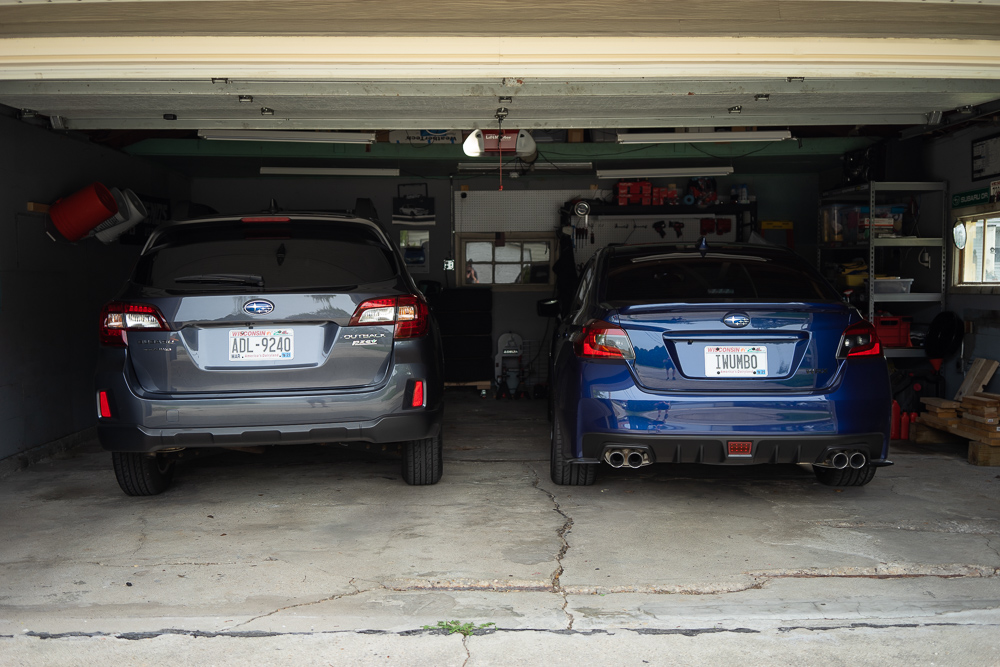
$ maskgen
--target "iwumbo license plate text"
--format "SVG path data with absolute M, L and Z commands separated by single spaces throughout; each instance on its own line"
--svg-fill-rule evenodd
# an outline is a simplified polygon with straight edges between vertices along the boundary
M 292 329 L 241 329 L 229 331 L 229 361 L 280 360 L 293 359 L 294 351 L 294 333 Z
M 705 376 L 710 377 L 764 377 L 768 376 L 767 367 L 767 355 L 765 346 L 705 346 Z

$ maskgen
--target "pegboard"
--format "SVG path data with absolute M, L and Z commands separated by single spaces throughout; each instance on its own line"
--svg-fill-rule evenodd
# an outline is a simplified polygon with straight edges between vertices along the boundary
M 696 243 L 701 237 L 701 221 L 711 219 L 717 221 L 721 219 L 730 221 L 730 230 L 721 235 L 715 232 L 705 234 L 709 244 L 735 241 L 737 236 L 735 215 L 716 215 L 707 213 L 702 214 L 652 215 L 628 216 L 607 215 L 589 216 L 586 240 L 573 234 L 574 242 L 574 259 L 579 264 L 584 264 L 600 249 L 612 243 L 626 243 L 630 245 L 650 243 L 670 243 L 685 244 Z M 665 224 L 662 237 L 652 226 L 661 219 Z M 575 225 L 582 225 L 582 218 L 572 218 Z M 668 225 L 672 222 L 683 224 L 672 228 Z M 680 227 L 680 237 L 675 231 Z
M 555 231 L 560 224 L 559 208 L 568 201 L 579 198 L 607 200 L 613 193 L 609 190 L 582 190 L 499 191 L 494 190 L 454 192 L 455 232 L 538 232 Z

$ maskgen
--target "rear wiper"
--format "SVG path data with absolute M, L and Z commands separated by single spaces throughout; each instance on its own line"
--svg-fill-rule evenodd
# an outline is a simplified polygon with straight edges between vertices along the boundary
M 209 284 L 252 286 L 262 288 L 264 287 L 264 280 L 262 276 L 250 274 L 201 274 L 195 275 L 185 276 L 173 279 L 175 283 L 186 283 Z

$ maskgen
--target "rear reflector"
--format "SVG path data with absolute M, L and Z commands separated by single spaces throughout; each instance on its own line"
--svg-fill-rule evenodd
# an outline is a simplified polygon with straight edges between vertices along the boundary
M 155 307 L 150 305 L 119 302 L 111 302 L 105 306 L 101 314 L 100 329 L 100 340 L 103 345 L 118 347 L 126 347 L 126 342 L 125 331 L 168 331 L 163 314 Z
M 752 441 L 728 441 L 727 444 L 728 452 L 728 456 L 733 457 L 750 457 L 752 454 Z
M 411 403 L 411 407 L 422 407 L 424 403 L 424 388 L 422 379 L 415 382 L 413 395 Z
M 635 355 L 629 339 L 624 330 L 607 322 L 594 320 L 587 323 L 580 332 L 575 335 L 574 344 L 574 349 L 577 356 L 587 358 L 603 358 L 634 359 Z
M 111 413 L 108 396 L 106 391 L 99 391 L 99 416 L 102 418 L 111 418 Z

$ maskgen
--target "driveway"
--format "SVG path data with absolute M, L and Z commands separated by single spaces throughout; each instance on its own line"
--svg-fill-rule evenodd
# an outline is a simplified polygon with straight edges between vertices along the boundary
M 108 659 L 125 664 L 440 664 L 719 664 L 961 664 L 1000 664 L 1000 468 L 972 467 L 958 446 L 900 444 L 869 486 L 842 490 L 819 485 L 809 471 L 795 466 L 735 468 L 660 466 L 633 471 L 604 469 L 593 487 L 557 487 L 548 479 L 548 429 L 544 401 L 498 401 L 449 390 L 446 414 L 444 479 L 434 487 L 409 487 L 401 481 L 397 460 L 327 447 L 274 448 L 262 454 L 229 451 L 182 465 L 172 488 L 160 497 L 130 498 L 119 492 L 108 456 L 95 443 L 4 477 L 0 487 L 0 664 L 91 665 Z

